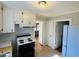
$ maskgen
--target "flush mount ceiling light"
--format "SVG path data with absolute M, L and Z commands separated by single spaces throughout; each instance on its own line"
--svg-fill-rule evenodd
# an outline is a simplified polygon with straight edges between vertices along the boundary
M 45 1 L 39 1 L 38 4 L 42 7 L 46 7 L 47 6 L 47 2 Z
M 47 10 L 51 8 L 53 6 L 51 1 L 34 1 L 33 3 L 32 1 L 32 6 L 33 6 L 38 10 Z M 54 3 L 53 2 L 53 4 L 54 4 Z

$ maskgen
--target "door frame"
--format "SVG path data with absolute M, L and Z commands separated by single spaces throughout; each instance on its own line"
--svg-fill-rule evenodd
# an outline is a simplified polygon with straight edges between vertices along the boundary
M 40 44 L 43 45 L 43 32 L 42 34 L 43 30 L 43 21 L 37 20 L 36 23 L 39 23 L 39 29 L 38 27 L 39 35 L 39 39 L 38 39 Z
M 65 21 L 69 21 L 69 26 L 72 26 L 72 22 L 71 18 L 67 19 L 66 19 L 54 20 L 54 36 L 55 44 L 55 48 L 57 48 L 56 39 L 56 26 L 57 22 Z

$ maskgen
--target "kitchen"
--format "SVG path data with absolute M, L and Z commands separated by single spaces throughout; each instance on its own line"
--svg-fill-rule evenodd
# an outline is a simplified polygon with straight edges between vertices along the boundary
M 35 25 L 35 15 L 26 11 L 20 10 L 16 9 L 18 10 L 12 8 L 6 7 L 8 6 L 2 5 L 0 2 L 0 13 L 1 11 L 0 15 L 0 19 L 1 17 L 0 22 L 1 22 L 0 25 L 1 25 L 0 28 L 0 36 L 1 34 L 0 39 L 1 40 L 3 41 L 0 41 L 1 42 L 0 46 L 1 50 L 0 48 L 1 54 L 4 54 L 5 57 L 7 54 L 10 54 L 10 56 L 16 56 L 13 54 L 17 54 L 17 52 L 15 52 L 15 48 L 17 50 L 16 46 L 17 48 L 17 46 L 15 42 L 16 42 L 16 39 L 19 45 L 20 43 L 18 42 L 22 40 L 18 37 L 20 37 L 25 36 L 22 38 L 26 37 L 24 38 L 27 39 L 31 42 L 32 40 L 33 42 L 34 43 L 33 39 L 34 41 L 34 37 L 32 36 L 34 36 L 33 32 Z M 24 40 L 22 43 L 26 44 L 24 41 L 26 40 Z M 33 54 L 34 56 L 34 51 Z M 28 44 L 28 41 L 27 42 Z
M 0 22 L 1 25 L 0 30 L 1 28 L 0 35 L 1 33 L 0 40 L 2 40 L 0 45 L 1 45 L 0 50 L 1 51 L 0 55 L 4 57 L 9 56 L 7 57 L 12 57 L 10 56 L 14 57 L 18 57 L 21 56 L 19 57 L 23 56 L 21 57 L 25 56 L 23 57 L 27 56 L 34 57 L 36 53 L 37 57 L 40 56 L 40 55 L 37 55 L 41 52 L 38 53 L 39 50 L 37 49 L 39 48 L 34 48 L 35 46 L 35 41 L 36 43 L 35 37 L 35 33 L 34 29 L 36 26 L 36 22 L 37 18 L 39 21 L 39 19 L 44 20 L 44 21 L 41 21 L 44 23 L 43 26 L 44 24 L 43 28 L 45 25 L 45 21 L 46 21 L 47 17 L 39 15 L 39 14 L 34 13 L 27 11 L 24 9 L 20 9 L 12 7 L 10 7 L 4 4 L 6 3 L 4 1 L 3 5 L 1 1 L 1 7 L 0 8 L 1 8 L 0 12 L 1 10 L 1 15 L 2 19 L 0 19 L 1 23 Z M 23 50 L 25 49 L 21 48 L 21 47 L 25 46 L 24 45 L 28 47 L 29 48 L 25 48 L 26 51 L 27 49 L 28 54 L 24 54 L 24 52 L 27 52 Z M 42 37 L 45 38 L 42 36 L 42 32 L 41 35 L 40 33 L 41 37 L 39 37 L 42 41 Z M 40 42 L 44 45 L 45 44 L 44 41 Z M 36 52 L 35 53 L 35 49 L 38 51 Z M 26 45 L 24 44 L 29 43 Z M 47 50 L 45 53 L 46 55 Z M 45 31 L 43 29 L 41 30 Z M 40 43 L 36 44 L 38 45 Z M 43 34 L 45 34 L 44 32 Z M 27 42 L 26 40 L 27 38 Z M 38 46 L 36 46 L 38 47 L 40 46 Z M 49 50 L 51 50 L 50 48 Z M 46 48 L 45 49 L 46 51 Z M 31 52 L 28 52 L 29 51 Z M 41 55 L 42 56 L 42 53 Z
M 77 52 L 79 48 L 79 47 L 76 47 L 77 46 L 79 42 L 78 40 L 79 36 L 78 37 L 79 30 L 78 32 L 79 22 L 79 15 L 78 17 L 79 13 L 78 9 L 79 7 L 79 2 L 63 2 L 53 1 L 55 2 L 42 1 L 34 2 L 36 1 L 20 2 L 14 2 L 16 1 L 12 2 L 8 1 L 8 2 L 5 1 L 3 2 L 4 1 L 0 2 L 0 56 L 3 57 L 52 57 L 56 56 L 58 57 L 65 56 L 63 57 L 72 56 L 79 56 L 79 52 Z M 62 48 L 62 49 L 60 53 L 57 48 L 59 48 L 60 42 L 58 41 L 62 41 Z M 47 7 L 46 8 L 43 6 L 47 6 L 47 4 L 49 5 L 48 9 L 46 9 Z M 69 22 L 65 24 L 64 22 Z M 63 26 L 63 27 L 61 27 L 61 23 Z M 68 26 L 64 26 L 65 25 L 69 25 Z M 62 34 L 60 33 L 62 30 Z M 70 48 L 72 48 L 72 49 L 71 51 Z M 54 5 L 51 4 L 55 3 L 54 4 Z M 73 47 L 75 47 L 74 50 Z M 61 7 L 62 5 L 62 9 Z M 37 25 L 38 23 L 38 27 Z M 36 32 L 37 30 L 37 34 Z M 55 5 L 57 6 L 54 6 Z M 52 12 L 49 12 L 50 11 Z M 36 37 L 37 36 L 39 37 Z M 62 37 L 62 40 L 61 39 Z
M 15 6 L 17 8 L 13 8 L 15 7 L 7 4 L 11 4 L 10 2 L 6 3 L 8 2 L 1 2 L 1 6 L 0 8 L 1 8 L 0 12 L 1 10 L 1 15 L 2 19 L 0 19 L 1 23 L 0 23 L 1 25 L 0 30 L 1 28 L 0 34 L 1 34 L 0 38 L 1 38 L 0 40 L 3 40 L 1 41 L 2 43 L 0 48 L 1 52 L 1 56 L 7 57 L 6 56 L 12 57 L 10 56 L 15 57 L 24 57 L 22 56 L 27 57 L 27 56 L 30 57 L 35 57 L 33 56 L 39 57 L 40 55 L 40 57 L 44 55 L 46 56 L 50 56 L 54 55 L 54 54 L 53 55 L 51 51 L 53 50 L 49 47 L 44 45 L 48 44 L 45 42 L 48 40 L 45 40 L 46 36 L 45 38 L 46 33 L 45 31 L 46 23 L 49 18 L 49 17 L 44 16 L 39 14 L 28 11 L 26 9 L 18 8 Z M 38 43 L 35 37 L 35 32 L 34 30 L 36 26 L 36 22 L 38 21 L 43 23 L 42 24 L 39 29 L 40 29 L 39 32 L 39 41 Z M 29 48 L 22 49 L 24 48 L 20 48 L 25 46 L 24 45 L 28 47 Z M 24 54 L 24 52 L 28 52 L 28 54 Z M 44 52 L 42 53 L 38 52 L 40 51 Z M 51 55 L 48 54 L 50 53 Z M 20 3 L 19 1 L 18 3 Z M 57 52 L 53 52 L 55 53 Z M 29 44 L 26 44 L 27 43 Z M 44 46 L 46 47 L 43 47 Z

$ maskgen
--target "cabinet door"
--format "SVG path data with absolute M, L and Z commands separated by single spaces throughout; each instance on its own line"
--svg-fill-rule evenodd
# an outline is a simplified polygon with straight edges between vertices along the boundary
M 2 8 L 0 4 L 0 32 L 1 32 L 3 28 L 2 23 Z
M 14 14 L 13 16 L 13 10 L 7 7 L 4 7 L 3 12 L 3 32 L 5 33 L 14 32 L 14 16 L 13 18 Z
M 15 24 L 21 24 L 22 20 L 22 10 L 14 10 L 14 12 Z
M 30 25 L 29 24 L 29 19 L 30 17 L 28 16 L 30 15 L 25 12 L 24 11 L 22 16 L 23 16 L 22 22 L 22 26 Z
M 35 16 L 32 14 L 24 11 L 22 17 L 23 17 L 22 22 L 22 26 L 34 26 L 35 24 Z
M 29 25 L 35 26 L 36 21 L 34 20 L 36 20 L 35 15 L 32 15 L 28 18 L 30 18 L 29 21 L 30 19 L 29 23 L 30 21 Z

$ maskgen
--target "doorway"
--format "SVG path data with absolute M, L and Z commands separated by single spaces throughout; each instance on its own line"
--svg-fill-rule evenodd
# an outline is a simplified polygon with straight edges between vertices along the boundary
M 39 28 L 39 23 L 36 23 L 35 34 L 35 38 L 39 38 L 39 31 L 38 26 Z
M 63 20 L 59 21 L 56 21 L 55 28 L 55 38 L 56 50 L 61 53 L 62 53 L 62 47 L 63 45 L 62 46 L 63 40 L 63 31 L 64 25 L 69 25 L 67 26 L 71 25 L 71 21 L 70 20 L 66 20 L 62 21 Z
M 42 39 L 43 33 L 42 35 L 43 29 L 43 22 L 41 21 L 36 21 L 35 33 L 35 37 L 36 41 L 38 41 L 42 46 L 43 43 L 43 39 L 42 41 L 43 37 Z

